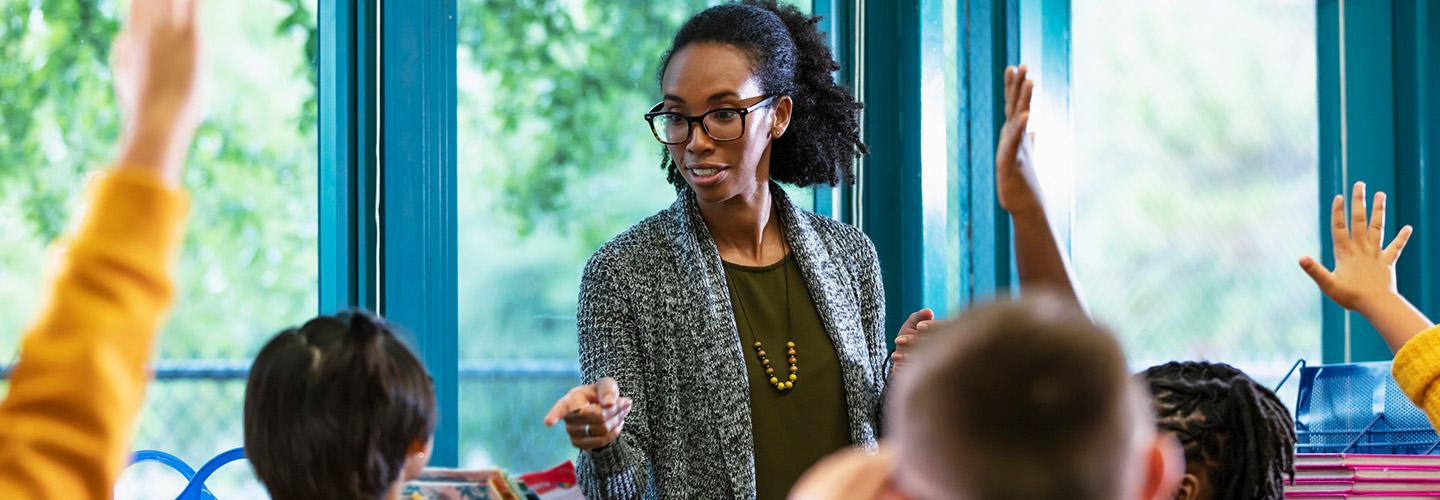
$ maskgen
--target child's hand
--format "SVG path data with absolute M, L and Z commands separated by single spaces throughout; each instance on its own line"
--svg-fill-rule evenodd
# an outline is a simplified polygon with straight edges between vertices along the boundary
M 1024 65 L 1005 69 L 1005 88 L 1004 92 L 1006 120 L 1001 131 L 996 153 L 996 189 L 1000 205 L 1012 216 L 1025 216 L 1043 213 L 1038 184 L 1032 166 L 1020 158 L 1020 151 L 1027 129 L 1034 82 L 1027 80 L 1027 69 Z
M 132 0 L 126 25 L 114 43 L 112 62 L 117 97 L 125 115 L 125 134 L 120 163 L 123 167 L 152 170 L 165 180 L 178 184 L 183 161 L 199 119 L 199 38 L 196 27 L 197 5 L 201 0 Z
M 1389 245 L 1382 249 L 1385 219 L 1385 193 L 1375 194 L 1373 212 L 1367 222 L 1365 211 L 1365 184 L 1358 181 L 1353 188 L 1352 221 L 1348 223 L 1344 211 L 1344 195 L 1337 195 L 1332 202 L 1331 230 L 1336 264 L 1333 273 L 1310 257 L 1301 258 L 1300 264 L 1326 295 L 1343 307 L 1369 316 L 1373 306 L 1397 296 L 1395 265 L 1412 232 L 1411 226 L 1404 226 Z

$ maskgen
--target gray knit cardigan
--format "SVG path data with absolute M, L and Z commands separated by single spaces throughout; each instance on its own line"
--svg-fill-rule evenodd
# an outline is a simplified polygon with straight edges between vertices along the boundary
M 612 377 L 634 404 L 618 440 L 596 452 L 580 452 L 578 476 L 585 495 L 590 499 L 635 498 L 755 498 L 754 460 L 749 395 L 744 359 L 718 249 L 699 212 L 694 193 L 685 188 L 671 207 L 633 226 L 601 247 L 587 263 L 581 283 L 578 311 L 579 356 L 584 382 L 591 383 L 602 377 Z M 771 184 L 772 197 L 786 238 L 840 360 L 853 444 L 873 447 L 882 429 L 883 392 L 889 372 L 884 326 L 884 294 L 876 251 L 868 238 L 856 228 L 797 208 L 777 185 Z

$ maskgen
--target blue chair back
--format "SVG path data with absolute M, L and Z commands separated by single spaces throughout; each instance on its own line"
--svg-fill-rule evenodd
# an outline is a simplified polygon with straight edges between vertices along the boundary
M 135 452 L 132 456 L 131 465 L 146 462 L 153 462 L 165 465 L 180 473 L 187 480 L 187 484 L 176 500 L 216 500 L 215 496 L 205 487 L 205 482 L 219 469 L 229 463 L 246 458 L 243 448 L 236 448 L 222 453 L 208 460 L 198 471 L 193 469 L 185 462 L 172 454 L 155 450 L 142 450 Z
M 1440 442 L 1424 411 L 1415 406 L 1402 391 L 1391 374 L 1391 362 L 1373 362 L 1302 367 L 1300 371 L 1295 420 L 1297 431 L 1297 453 L 1308 453 L 1434 454 Z

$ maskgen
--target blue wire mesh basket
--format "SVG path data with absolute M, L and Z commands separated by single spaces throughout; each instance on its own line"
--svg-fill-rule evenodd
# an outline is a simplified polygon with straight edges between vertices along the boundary
M 1295 365 L 1300 368 L 1298 395 L 1296 407 L 1297 453 L 1416 454 L 1436 454 L 1440 442 L 1424 411 L 1415 406 L 1398 386 L 1391 374 L 1391 362 L 1381 362 L 1326 365 L 1306 367 L 1303 360 Z

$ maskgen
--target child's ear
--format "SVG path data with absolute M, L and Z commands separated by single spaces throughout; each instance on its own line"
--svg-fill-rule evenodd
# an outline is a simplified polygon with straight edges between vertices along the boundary
M 1157 432 L 1148 453 L 1149 459 L 1146 468 L 1146 476 L 1141 498 L 1152 500 L 1164 500 L 1180 498 L 1181 489 L 1184 478 L 1194 478 L 1186 474 L 1183 449 L 1179 441 L 1173 434 L 1166 432 Z
M 1173 498 L 1176 500 L 1197 500 L 1200 496 L 1200 480 L 1195 474 L 1185 473 L 1182 479 L 1178 490 Z
M 419 477 L 420 473 L 428 464 L 431 455 L 433 451 L 433 437 L 429 437 L 424 439 L 413 441 L 407 450 L 401 480 L 407 482 Z

